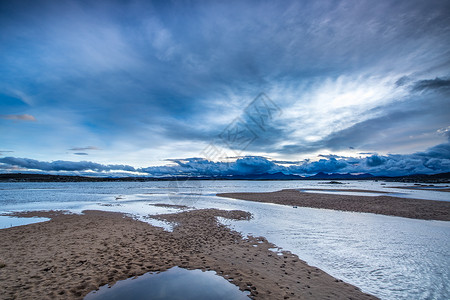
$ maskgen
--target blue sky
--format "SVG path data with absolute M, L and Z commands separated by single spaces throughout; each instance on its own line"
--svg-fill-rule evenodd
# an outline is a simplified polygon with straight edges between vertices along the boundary
M 311 174 L 315 172 L 366 172 L 389 175 L 449 172 L 450 168 L 450 3 L 446 1 L 119 1 L 17 1 L 0 1 L 0 168 L 5 172 L 33 171 L 90 174 L 142 174 L 146 175 L 218 173 L 223 174 L 270 172 L 279 171 L 296 174 Z M 255 121 L 262 113 L 252 108 L 251 103 L 261 92 L 276 109 L 262 115 L 266 118 L 263 127 Z M 249 142 L 242 145 L 232 145 L 223 138 L 223 132 L 233 128 L 240 123 Z M 220 155 L 211 156 L 211 145 L 218 149 Z

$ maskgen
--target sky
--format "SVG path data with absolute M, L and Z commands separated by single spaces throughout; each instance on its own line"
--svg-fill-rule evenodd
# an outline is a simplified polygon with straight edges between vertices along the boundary
M 309 175 L 319 172 L 360 173 L 397 176 L 418 173 L 432 174 L 450 171 L 450 1 L 367 1 L 119 1 L 15 0 L 0 2 L 0 172 L 29 172 L 97 175 L 143 175 L 148 176 L 216 174 L 223 175 L 283 172 L 287 174 Z

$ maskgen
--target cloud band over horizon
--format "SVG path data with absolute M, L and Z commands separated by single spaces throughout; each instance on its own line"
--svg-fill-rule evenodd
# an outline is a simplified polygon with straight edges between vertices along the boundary
M 172 176 L 220 176 L 270 174 L 281 172 L 287 175 L 299 175 L 303 176 L 312 175 L 320 172 L 331 173 L 368 173 L 378 176 L 397 176 L 417 174 L 432 174 L 448 172 L 450 168 L 450 142 L 432 147 L 426 151 L 407 155 L 394 154 L 390 155 L 380 155 L 374 154 L 360 158 L 327 156 L 316 161 L 305 160 L 301 161 L 274 161 L 264 157 L 256 156 L 248 156 L 240 157 L 230 162 L 216 161 L 211 161 L 204 158 L 191 158 L 170 160 L 174 163 L 169 165 L 138 168 L 127 165 L 105 165 L 87 161 L 61 161 L 45 162 L 32 159 L 9 157 L 0 158 L 0 169 L 6 172 L 16 173 L 25 171 L 66 172 L 70 174 L 112 175 L 116 172 L 130 172 L 129 176 L 136 176 L 141 175 L 157 177 Z M 88 171 L 93 173 L 85 173 Z

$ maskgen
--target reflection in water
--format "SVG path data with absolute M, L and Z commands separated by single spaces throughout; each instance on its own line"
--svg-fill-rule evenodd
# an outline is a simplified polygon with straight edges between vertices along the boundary
M 212 271 L 188 270 L 177 267 L 174 267 L 164 272 L 158 273 L 148 273 L 138 277 L 120 281 L 115 284 L 111 287 L 105 286 L 101 287 L 98 291 L 94 291 L 88 294 L 84 299 L 87 300 L 93 299 L 97 300 L 104 299 L 110 300 L 119 299 L 147 300 L 148 299 L 187 300 L 191 299 L 200 300 L 218 299 L 229 300 L 248 299 L 248 293 L 240 291 L 238 287 L 232 284 Z

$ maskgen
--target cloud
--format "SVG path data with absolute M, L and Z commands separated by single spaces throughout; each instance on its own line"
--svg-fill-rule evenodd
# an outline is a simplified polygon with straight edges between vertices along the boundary
M 372 167 L 374 167 L 382 165 L 385 163 L 385 159 L 377 155 L 373 155 L 366 158 L 366 162 L 367 166 Z
M 444 136 L 448 138 L 450 142 L 450 126 L 446 126 L 448 127 L 441 128 L 437 130 L 437 133 Z
M 410 82 L 411 82 L 412 79 L 410 77 L 406 76 L 402 76 L 402 77 L 398 79 L 395 83 L 396 86 L 399 87 L 404 86 Z
M 370 173 L 374 175 L 398 176 L 419 173 L 431 174 L 445 172 L 450 172 L 450 143 L 445 143 L 430 148 L 426 151 L 402 155 L 379 155 L 373 154 L 366 157 L 346 157 L 334 155 L 323 155 L 321 159 L 314 161 L 310 160 L 298 161 L 278 161 L 258 156 L 252 156 L 238 157 L 235 161 L 229 162 L 215 162 L 200 158 L 176 159 L 171 161 L 176 165 L 161 167 L 151 167 L 140 169 L 141 172 L 145 172 L 151 175 L 172 175 L 209 176 L 244 175 L 283 172 L 285 174 L 308 175 L 312 175 L 319 172 L 338 173 Z
M 104 172 L 116 170 L 133 172 L 136 171 L 135 168 L 127 165 L 105 165 L 87 161 L 76 162 L 68 161 L 64 161 L 60 160 L 51 162 L 45 162 L 32 159 L 26 158 L 4 157 L 6 158 L 0 158 L 0 162 L 7 165 L 20 167 L 32 170 L 51 171 L 86 171 L 88 170 L 98 172 Z
M 294 139 L 287 139 L 280 148 L 276 143 L 271 150 L 278 153 L 293 154 L 302 154 L 316 152 L 325 149 L 333 151 L 343 151 L 351 147 L 362 152 L 393 152 L 397 149 L 402 150 L 408 148 L 415 151 L 443 141 L 441 136 L 447 136 L 448 117 L 450 113 L 450 107 L 447 98 L 437 93 L 430 92 L 424 95 L 406 94 L 395 101 L 376 106 L 363 112 L 361 116 L 348 123 L 356 113 L 349 112 L 345 125 L 339 128 L 331 122 L 327 126 L 329 133 L 312 140 L 299 140 L 296 144 Z M 315 120 L 320 121 L 320 115 Z M 337 124 L 344 124 L 339 120 Z M 325 114 L 325 119 L 329 116 Z
M 76 155 L 80 155 L 83 156 L 84 155 L 88 155 L 88 153 L 82 152 L 76 152 L 72 154 Z
M 365 157 L 321 156 L 320 160 L 288 161 L 273 161 L 265 157 L 257 156 L 249 156 L 239 157 L 229 162 L 220 161 L 216 162 L 201 158 L 172 159 L 168 160 L 173 165 L 154 166 L 143 168 L 137 168 L 127 165 L 106 165 L 85 161 L 78 162 L 62 161 L 45 162 L 31 159 L 10 157 L 0 158 L 0 163 L 11 168 L 21 168 L 30 170 L 49 171 L 67 171 L 72 172 L 91 171 L 101 173 L 114 171 L 123 172 L 136 172 L 150 176 L 216 176 L 270 174 L 281 172 L 285 174 L 312 175 L 320 172 L 335 173 L 370 173 L 374 175 L 400 176 L 419 173 L 430 174 L 450 172 L 450 143 L 444 143 L 430 148 L 426 151 L 409 154 L 373 155 Z
M 433 158 L 442 159 L 450 159 L 450 143 L 445 143 L 443 144 L 437 145 L 428 149 L 427 151 L 423 152 L 416 153 L 416 155 Z
M 3 155 L 3 153 L 11 153 L 15 151 L 5 150 L 0 150 L 0 155 Z
M 4 151 L 0 150 L 0 156 L 4 156 L 4 153 L 9 153 L 14 151 L 6 151 L 2 150 Z
M 450 79 L 444 78 L 444 79 L 436 77 L 435 79 L 427 80 L 422 80 L 415 82 L 412 89 L 413 91 L 434 90 L 439 89 L 450 88 Z
M 93 146 L 89 146 L 85 147 L 74 147 L 67 150 L 74 151 L 78 151 L 95 150 L 101 150 L 100 148 Z
M 0 118 L 10 120 L 28 121 L 36 121 L 36 119 L 34 116 L 27 114 L 20 114 L 18 115 L 0 115 Z

